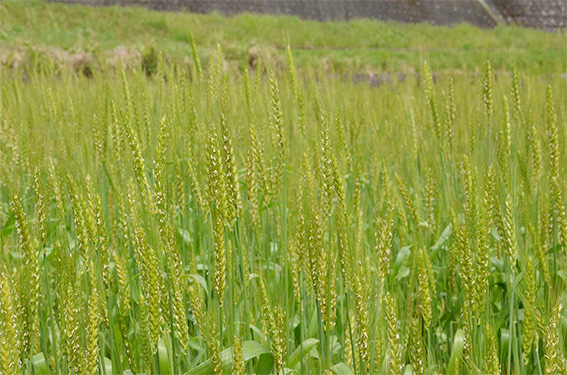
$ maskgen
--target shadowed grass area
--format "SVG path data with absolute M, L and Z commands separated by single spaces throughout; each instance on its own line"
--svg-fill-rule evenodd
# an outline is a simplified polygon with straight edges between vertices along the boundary
M 325 22 L 307 21 L 288 16 L 269 16 L 245 14 L 234 17 L 224 17 L 218 14 L 201 15 L 185 13 L 156 12 L 134 7 L 96 7 L 56 4 L 33 1 L 6 0 L 0 3 L 0 47 L 6 51 L 25 48 L 53 46 L 66 51 L 86 51 L 96 56 L 119 46 L 140 51 L 152 47 L 171 60 L 183 61 L 190 53 L 190 34 L 192 33 L 202 55 L 208 56 L 218 43 L 222 46 L 228 63 L 242 69 L 247 66 L 251 49 L 265 60 L 280 66 L 285 62 L 284 46 L 290 44 L 296 56 L 298 68 L 324 68 L 328 70 L 381 70 L 404 71 L 421 64 L 424 59 L 436 70 L 473 70 L 489 57 L 496 69 L 507 68 L 513 63 L 519 68 L 537 73 L 566 72 L 567 41 L 565 32 L 551 33 L 517 27 L 502 26 L 487 31 L 464 23 L 450 28 L 423 24 L 401 24 L 368 20 L 356 20 L 349 22 Z

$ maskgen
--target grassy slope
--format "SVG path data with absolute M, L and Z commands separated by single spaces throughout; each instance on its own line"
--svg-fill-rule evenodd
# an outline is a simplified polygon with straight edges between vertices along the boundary
M 298 66 L 324 65 L 335 68 L 402 70 L 419 65 L 426 58 L 435 69 L 474 69 L 489 57 L 496 69 L 514 63 L 520 68 L 546 73 L 566 70 L 567 63 L 565 57 L 567 53 L 566 32 L 550 33 L 516 27 L 500 27 L 490 30 L 484 30 L 465 24 L 449 28 L 422 24 L 414 25 L 358 20 L 350 22 L 313 22 L 287 16 L 262 16 L 246 14 L 229 18 L 216 14 L 205 15 L 154 12 L 139 8 L 124 8 L 116 7 L 96 8 L 73 5 L 49 4 L 36 1 L 5 0 L 0 2 L 0 47 L 18 47 L 24 45 L 54 46 L 67 50 L 108 50 L 120 45 L 141 49 L 146 46 L 154 46 L 173 59 L 181 59 L 190 53 L 189 32 L 193 33 L 200 49 L 204 52 L 212 50 L 218 42 L 229 60 L 237 62 L 241 68 L 245 66 L 249 49 L 256 45 L 269 60 L 283 61 L 283 46 L 291 43 Z

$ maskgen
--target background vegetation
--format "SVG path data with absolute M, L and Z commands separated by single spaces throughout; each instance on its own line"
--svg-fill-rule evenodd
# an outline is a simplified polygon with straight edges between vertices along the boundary
M 0 46 L 4 51 L 5 63 L 13 60 L 14 50 L 21 60 L 27 61 L 30 48 L 37 53 L 47 53 L 62 58 L 61 50 L 73 53 L 88 54 L 92 64 L 100 63 L 113 56 L 122 55 L 133 49 L 142 53 L 151 47 L 163 53 L 166 59 L 184 63 L 192 63 L 185 58 L 190 54 L 190 33 L 192 33 L 199 51 L 206 60 L 218 42 L 222 47 L 228 64 L 242 71 L 248 66 L 250 55 L 260 57 L 274 67 L 285 67 L 285 46 L 291 45 L 298 69 L 306 67 L 334 72 L 355 71 L 373 71 L 412 72 L 426 59 L 435 70 L 476 71 L 489 58 L 495 70 L 506 69 L 513 60 L 519 69 L 542 74 L 553 74 L 567 71 L 566 54 L 566 31 L 550 33 L 538 30 L 502 26 L 488 31 L 464 24 L 453 27 L 435 27 L 425 24 L 401 24 L 359 20 L 348 22 L 325 22 L 305 21 L 294 17 L 246 15 L 228 18 L 216 14 L 206 15 L 186 14 L 149 11 L 141 8 L 105 7 L 98 8 L 47 3 L 34 0 L 30 1 L 7 0 L 0 2 Z M 48 47 L 57 47 L 59 53 Z
M 32 65 L 4 66 L 0 70 L 0 374 L 226 374 L 565 374 L 567 366 L 567 162 L 566 91 L 557 66 L 518 68 L 511 57 L 496 74 L 489 60 L 479 65 L 477 74 L 440 73 L 414 55 L 417 74 L 378 86 L 339 78 L 314 65 L 295 69 L 295 50 L 285 50 L 285 61 L 264 59 L 239 73 L 230 67 L 220 46 L 201 60 L 211 44 L 199 48 L 188 40 L 189 61 L 178 61 L 166 54 L 149 53 L 135 63 L 80 70 L 48 54 L 35 55 Z M 149 15 L 147 11 L 1 3 L 1 10 L 17 16 L 1 27 L 16 31 L 18 21 L 60 8 L 55 18 L 81 11 Z M 222 22 L 263 22 L 271 18 L 244 16 Z M 542 35 L 541 45 L 559 36 L 518 29 L 518 33 Z M 162 15 L 203 21 L 217 16 Z M 403 28 L 367 22 L 370 27 Z M 511 28 L 477 33 L 507 33 Z M 430 33 L 440 29 L 416 25 Z

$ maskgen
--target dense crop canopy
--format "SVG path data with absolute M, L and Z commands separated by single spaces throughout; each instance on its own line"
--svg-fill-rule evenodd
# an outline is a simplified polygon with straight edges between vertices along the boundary
M 194 70 L 159 60 L 151 78 L 138 70 L 98 72 L 91 78 L 45 69 L 22 76 L 4 71 L 0 83 L 0 373 L 105 374 L 141 373 L 168 374 L 276 373 L 317 374 L 558 374 L 566 369 L 567 175 L 565 83 L 515 70 L 494 72 L 488 62 L 478 75 L 437 76 L 425 63 L 418 75 L 376 87 L 322 74 L 296 73 L 290 53 L 287 72 L 260 66 L 242 75 L 225 72 L 220 48 L 203 67 L 195 56 Z

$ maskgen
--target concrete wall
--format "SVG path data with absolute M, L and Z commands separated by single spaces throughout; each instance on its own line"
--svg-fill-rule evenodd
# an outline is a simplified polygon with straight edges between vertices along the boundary
M 456 24 L 466 22 L 482 27 L 493 27 L 499 22 L 514 23 L 531 27 L 553 30 L 567 27 L 567 0 L 484 0 L 412 0 L 46 0 L 58 2 L 74 3 L 97 6 L 112 5 L 141 6 L 156 10 L 167 11 L 188 11 L 196 13 L 208 13 L 216 11 L 226 15 L 233 15 L 244 12 L 251 12 L 263 14 L 286 14 L 319 21 L 332 20 L 346 20 L 358 18 L 366 18 L 414 23 L 423 22 L 440 25 Z
M 567 28 L 567 0 L 489 0 L 488 3 L 502 18 L 505 22 L 517 24 L 529 27 L 545 29 L 546 30 L 554 30 Z

